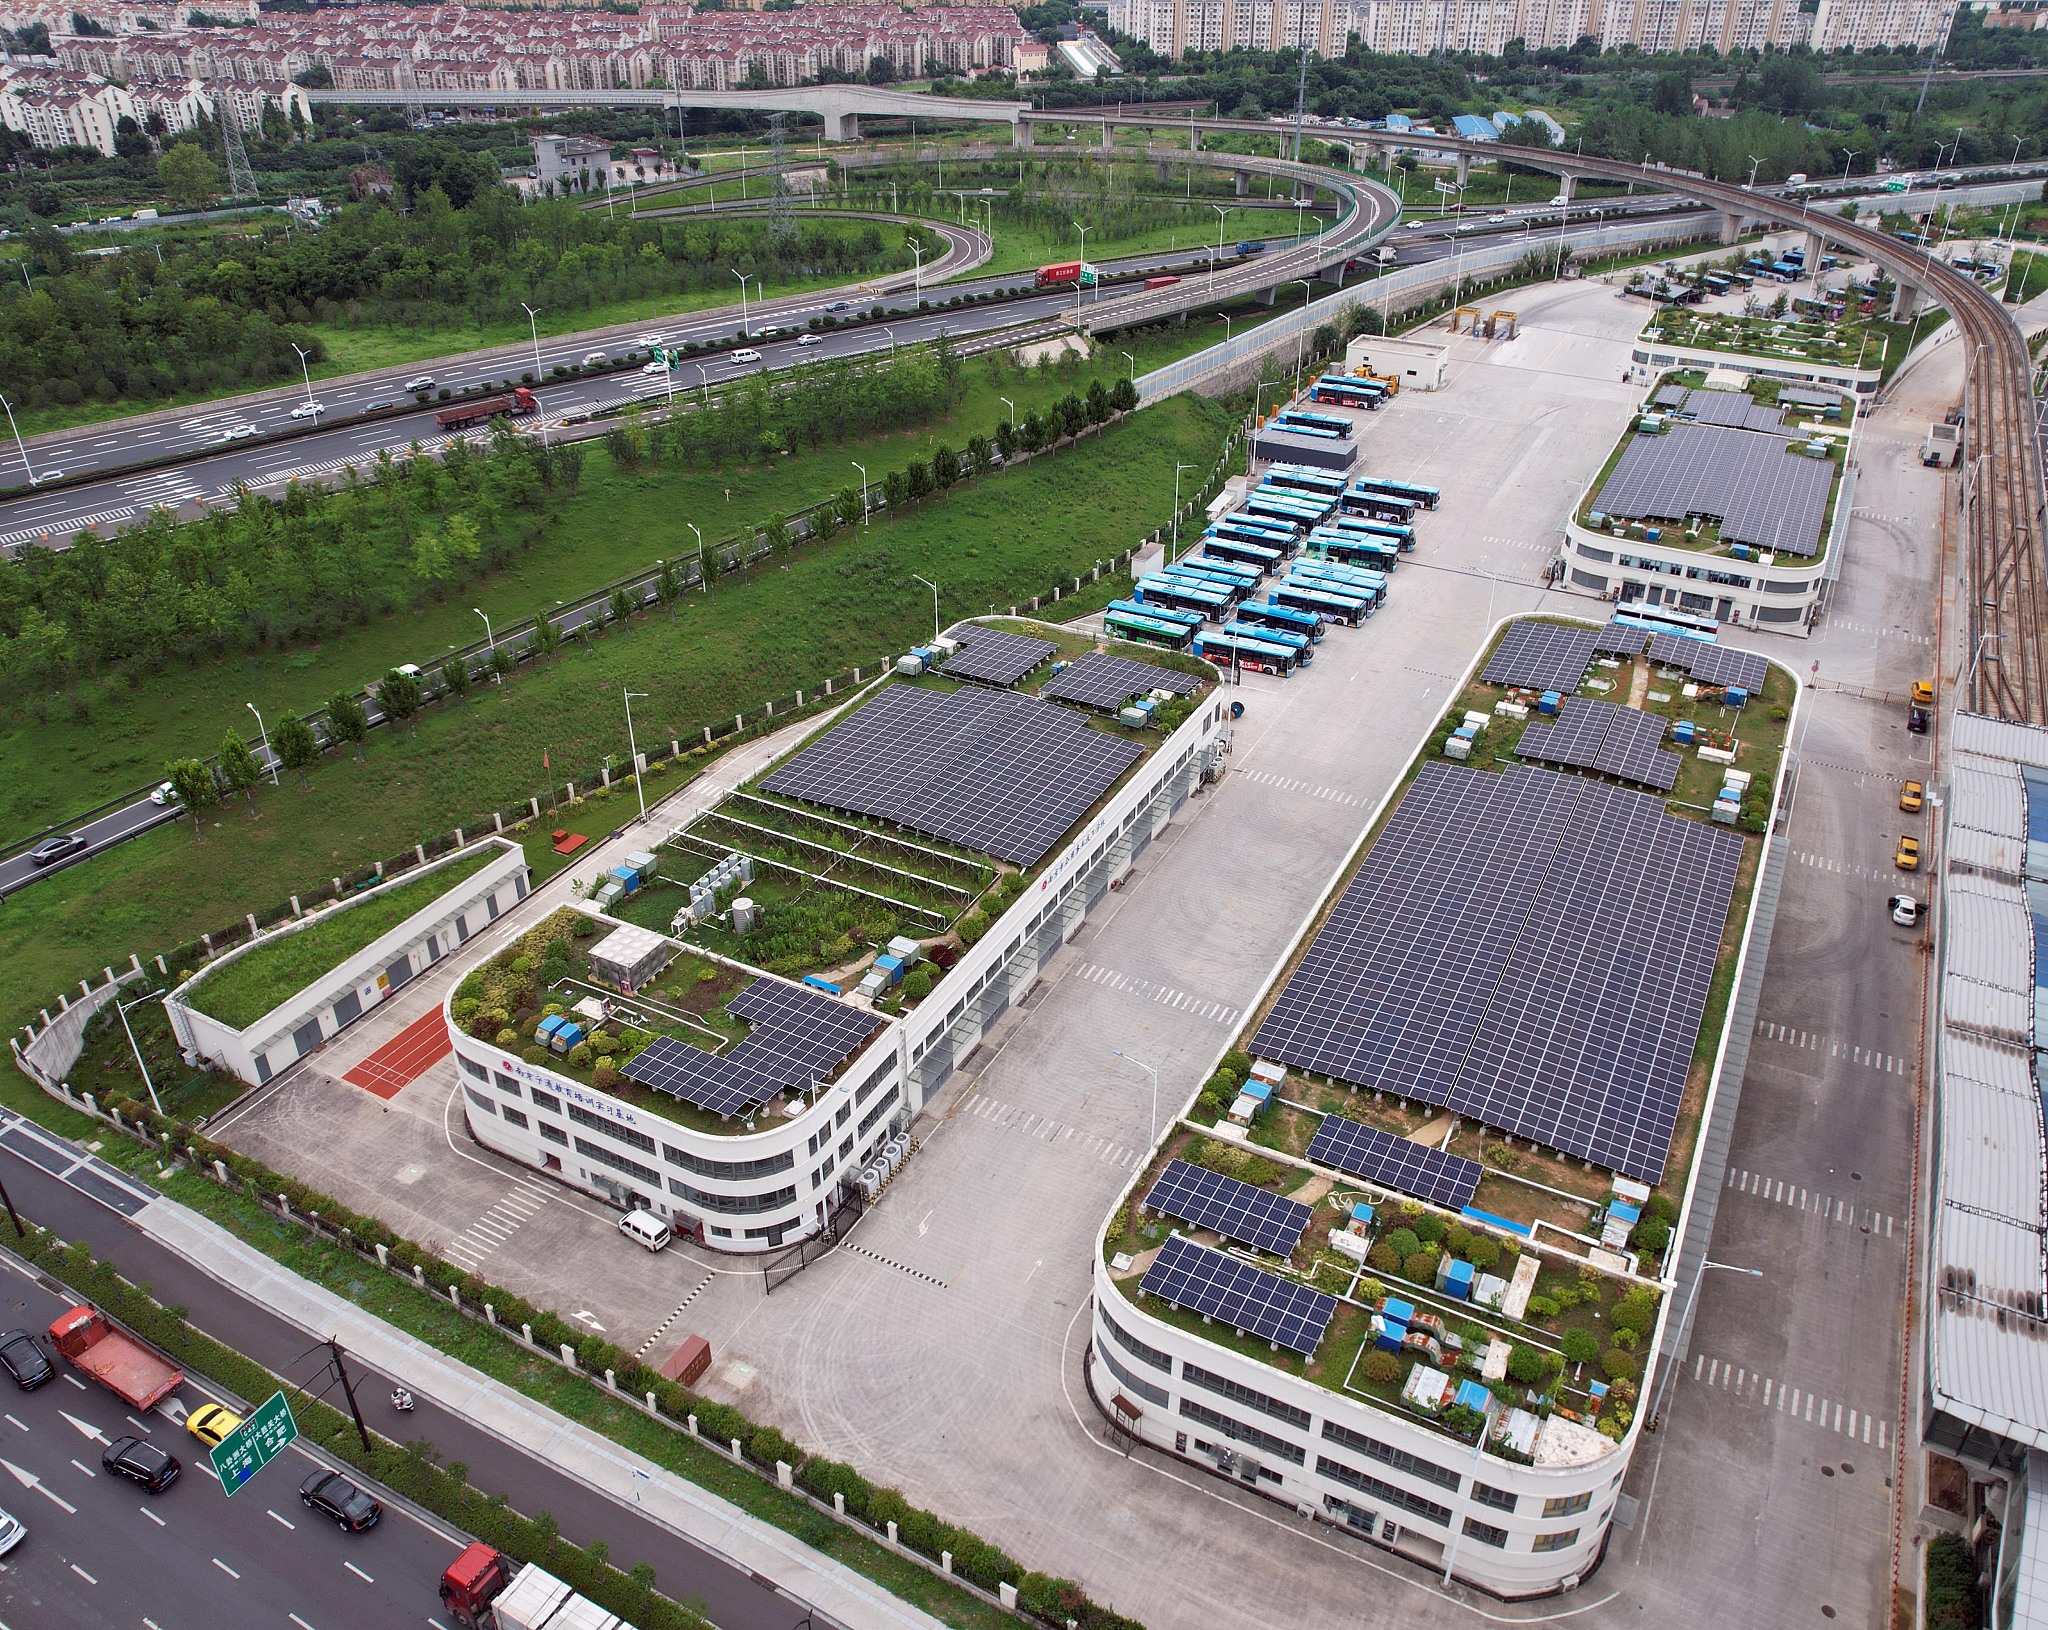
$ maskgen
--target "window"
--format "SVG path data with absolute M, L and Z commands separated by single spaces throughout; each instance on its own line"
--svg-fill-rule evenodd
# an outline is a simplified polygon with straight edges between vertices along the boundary
M 1100 1314 L 1104 1326 L 1115 1341 L 1132 1356 L 1170 1376 L 1172 1372 L 1172 1360 L 1169 1354 L 1139 1341 L 1121 1328 L 1106 1312 Z
M 459 1060 L 462 1070 L 480 1082 L 486 1080 L 489 1073 L 483 1065 L 465 1056 L 459 1056 Z
M 522 1094 L 519 1083 L 502 1072 L 492 1072 L 492 1082 L 497 1089 L 514 1098 L 520 1098 Z
M 1298 1465 L 1305 1462 L 1305 1453 L 1301 1447 L 1184 1398 L 1180 1405 L 1180 1413 L 1184 1417 L 1209 1426 L 1236 1440 L 1285 1458 Z
M 559 1098 L 536 1087 L 529 1088 L 531 1099 L 536 1108 L 555 1113 L 561 1113 L 561 1106 Z
M 769 1175 L 794 1169 L 795 1159 L 793 1150 L 757 1160 L 738 1162 L 724 1162 L 701 1157 L 663 1143 L 662 1153 L 665 1160 L 699 1175 L 732 1181 Z
M 839 1145 L 835 1158 L 839 1161 L 844 1161 L 851 1153 L 854 1147 L 855 1139 L 854 1135 L 848 1135 Z
M 851 1118 L 853 1107 L 851 1103 L 841 1105 L 834 1119 L 835 1128 L 844 1126 Z
M 1322 1436 L 1327 1440 L 1366 1455 L 1391 1467 L 1455 1492 L 1461 1480 L 1458 1473 L 1333 1422 L 1325 1422 Z
M 1311 1417 L 1307 1411 L 1264 1394 L 1223 1376 L 1212 1373 L 1184 1360 L 1182 1364 L 1182 1380 L 1306 1430 L 1311 1425 Z
M 1538 1535 L 1532 1546 L 1532 1551 L 1539 1553 L 1553 1552 L 1570 1548 L 1578 1539 L 1580 1530 L 1574 1528 L 1557 1533 Z
M 863 1118 L 858 1129 L 860 1135 L 864 1135 L 882 1118 L 897 1101 L 899 1095 L 897 1088 L 893 1087 L 879 1099 Z
M 1514 1493 L 1489 1486 L 1475 1480 L 1471 1492 L 1474 1502 L 1498 1510 L 1511 1513 L 1516 1509 L 1517 1497 Z
M 608 1136 L 651 1155 L 655 1154 L 656 1144 L 652 1137 L 598 1115 L 571 1102 L 566 1112 L 571 1121 Z
M 1543 1518 L 1553 1518 L 1573 1515 L 1588 1510 L 1591 1500 L 1591 1491 L 1570 1496 L 1553 1497 L 1546 1500 L 1541 1513 Z
M 1508 1538 L 1506 1530 L 1473 1518 L 1467 1518 L 1463 1526 L 1465 1535 L 1483 1544 L 1504 1549 Z
M 854 1090 L 853 1099 L 854 1104 L 864 1103 L 867 1098 L 880 1084 L 887 1071 L 886 1067 L 878 1071 Z M 842 1111 L 842 1121 L 846 1112 Z
M 1452 1515 L 1451 1509 L 1338 1462 L 1319 1456 L 1316 1467 L 1319 1474 L 1391 1503 L 1416 1516 L 1440 1525 L 1448 1524 Z
M 528 1118 L 524 1112 L 505 1106 L 498 1111 L 508 1123 L 523 1129 L 529 1126 Z
M 536 1129 L 543 1140 L 566 1147 L 568 1139 L 564 1129 L 544 1120 L 536 1121 Z
M 473 1089 L 465 1088 L 465 1093 L 471 1104 L 482 1113 L 491 1114 L 496 1114 L 496 1105 L 491 1099 Z
M 1098 1342 L 1098 1352 L 1104 1363 L 1120 1383 L 1134 1394 L 1162 1408 L 1169 1405 L 1169 1394 L 1165 1389 L 1138 1376 L 1118 1361 L 1105 1344 Z
M 622 1172 L 657 1188 L 662 1180 L 658 1172 L 580 1136 L 573 1139 L 575 1149 L 587 1158 Z
M 793 1185 L 766 1194 L 752 1195 L 732 1195 L 714 1194 L 698 1190 L 671 1176 L 667 1183 L 671 1193 L 707 1210 L 729 1214 L 757 1213 L 775 1209 L 794 1200 L 796 1191 Z M 658 1185 L 660 1179 L 650 1172 L 648 1177 Z

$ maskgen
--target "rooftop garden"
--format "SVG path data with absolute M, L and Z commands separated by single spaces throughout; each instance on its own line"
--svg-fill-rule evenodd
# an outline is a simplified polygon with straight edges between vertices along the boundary
M 243 1030 L 499 858 L 500 850 L 495 845 L 478 854 L 430 867 L 424 874 L 374 893 L 318 910 L 306 924 L 255 942 L 249 949 L 205 972 L 183 997 L 190 1007 L 237 1031 Z
M 1848 368 L 1881 368 L 1888 350 L 1888 336 L 1855 320 L 1829 321 L 1793 316 L 1748 315 L 1680 306 L 1660 308 L 1641 331 L 1639 342 L 1752 357 Z

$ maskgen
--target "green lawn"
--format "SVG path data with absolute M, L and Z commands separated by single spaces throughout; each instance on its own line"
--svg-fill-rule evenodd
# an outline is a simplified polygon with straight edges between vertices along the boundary
M 2004 297 L 2011 303 L 2024 303 L 2048 289 L 2048 253 L 2018 251 L 2013 254 Z
M 497 851 L 487 851 L 466 861 L 441 866 L 381 894 L 327 910 L 308 927 L 280 935 L 233 958 L 195 985 L 186 998 L 194 1008 L 239 1031 L 254 1023 L 293 994 L 335 968 L 498 858 Z
M 1186 396 L 1143 411 L 1086 443 L 960 489 L 899 519 L 853 531 L 691 600 L 674 621 L 662 610 L 455 704 L 431 707 L 411 732 L 377 732 L 364 757 L 330 755 L 302 791 L 294 782 L 258 791 L 253 820 L 233 806 L 208 812 L 202 841 L 178 821 L 0 901 L 0 964 L 21 1016 L 103 964 L 158 952 L 282 903 L 291 892 L 528 797 L 627 749 L 621 688 L 647 693 L 634 709 L 640 743 L 699 735 L 703 726 L 897 650 L 930 630 L 931 599 L 912 574 L 940 582 L 946 619 L 1021 601 L 1129 546 L 1168 517 L 1176 462 L 1209 469 L 1230 426 L 1218 405 Z M 595 578 L 592 560 L 623 539 L 640 560 L 673 544 L 688 477 L 625 474 L 594 456 L 584 495 L 556 531 L 564 571 Z M 141 764 L 178 750 L 171 736 L 207 744 L 251 689 L 249 671 L 236 662 L 163 681 L 156 697 L 172 730 L 136 727 L 137 697 L 120 748 Z M 20 726 L 8 739 L 7 761 L 23 773 L 36 756 L 92 751 L 93 726 L 53 723 L 42 732 Z M 467 612 L 468 597 L 370 630 L 389 659 L 403 649 L 392 630 L 427 623 L 452 632 Z M 317 671 L 327 655 L 289 672 L 308 703 L 331 691 L 337 671 L 357 680 L 378 667 L 360 646 L 346 670 Z M 902 441 L 892 465 L 924 445 L 923 436 Z M 293 660 L 269 658 L 266 675 L 277 678 Z M 120 710 L 108 709 L 104 731 L 124 723 Z M 511 604 L 513 615 L 536 603 L 530 594 Z M 546 831 L 528 839 L 540 860 Z M 548 813 L 539 827 L 570 824 Z

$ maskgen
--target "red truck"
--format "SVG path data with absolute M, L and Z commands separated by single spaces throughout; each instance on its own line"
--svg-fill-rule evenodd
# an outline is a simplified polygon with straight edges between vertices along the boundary
M 445 1570 L 439 1591 L 443 1609 L 466 1630 L 633 1630 L 628 1625 L 534 1564 L 520 1564 L 480 1542 L 469 1545 Z
M 1037 270 L 1034 286 L 1039 289 L 1071 287 L 1077 285 L 1090 289 L 1096 285 L 1097 270 L 1094 265 L 1081 261 L 1044 265 Z
M 522 416 L 540 411 L 538 400 L 530 389 L 520 386 L 506 393 L 452 406 L 436 413 L 437 424 L 443 431 L 453 431 L 484 423 L 497 416 Z
M 184 1384 L 182 1372 L 151 1349 L 113 1329 L 97 1309 L 82 1304 L 59 1316 L 49 1327 L 48 1336 L 55 1349 L 76 1368 L 139 1411 L 152 1410 Z
M 1156 275 L 1146 278 L 1142 286 L 1144 290 L 1155 290 L 1175 286 L 1182 280 L 1176 275 Z

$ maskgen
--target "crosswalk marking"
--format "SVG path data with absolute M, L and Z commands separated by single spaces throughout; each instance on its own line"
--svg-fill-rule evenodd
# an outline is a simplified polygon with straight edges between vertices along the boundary
M 1886 1238 L 1901 1237 L 1904 1226 L 1895 1216 L 1858 1205 L 1851 1200 L 1815 1192 L 1781 1179 L 1773 1179 L 1745 1169 L 1730 1167 L 1725 1186 L 1730 1190 L 1773 1203 L 1785 1205 L 1833 1224 L 1847 1224 Z
M 1286 777 L 1263 771 L 1249 770 L 1237 770 L 1235 778 L 1294 792 L 1342 805 L 1356 805 L 1360 802 L 1356 796 L 1338 789 L 1321 786 L 1295 778 Z
M 0 547 L 14 547 L 48 537 L 66 541 L 79 530 L 133 517 L 137 512 L 135 505 L 118 508 L 92 512 L 81 516 L 0 534 Z
M 120 483 L 122 492 L 144 506 L 173 505 L 201 497 L 204 492 L 186 469 L 178 468 Z
M 1127 992 L 1226 1027 L 1236 1025 L 1242 1013 L 1235 1007 L 1100 966 L 1091 962 L 1083 964 L 1075 973 L 1078 978 L 1121 992 Z
M 1882 1450 L 1889 1446 L 1889 1422 L 1834 1399 L 1754 1373 L 1732 1363 L 1702 1354 L 1696 1356 L 1692 1381 L 1705 1387 L 1756 1402 L 1769 1409 Z
M 1799 863 L 1835 875 L 1852 876 L 1871 881 L 1886 881 L 1899 875 L 1896 870 L 1862 866 L 1831 856 L 1795 850 L 1792 857 Z
M 1097 1160 L 1130 1170 L 1142 1157 L 1143 1151 L 1136 1147 L 1113 1142 L 1092 1134 L 1082 1132 L 1076 1127 L 1029 1111 L 973 1090 L 959 1106 L 967 1115 L 1001 1129 L 1019 1132 L 1044 1143 L 1076 1142 Z
M 1791 1047 L 1818 1053 L 1825 1052 L 1827 1056 L 1893 1075 L 1910 1076 L 1914 1071 L 1906 1058 L 1779 1023 L 1759 1020 L 1755 1027 L 1755 1036 Z
M 508 1240 L 524 1224 L 549 1204 L 547 1196 L 521 1183 L 516 1184 L 443 1249 L 444 1254 L 464 1267 L 473 1270 Z

